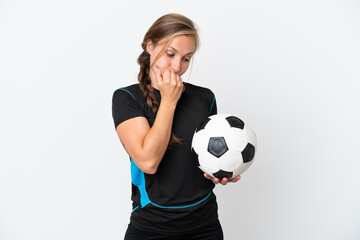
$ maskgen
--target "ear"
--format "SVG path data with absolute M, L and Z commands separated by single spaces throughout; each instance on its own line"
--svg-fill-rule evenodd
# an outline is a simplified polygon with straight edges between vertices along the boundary
M 152 54 L 154 47 L 154 45 L 151 39 L 149 39 L 147 40 L 146 51 L 150 54 Z

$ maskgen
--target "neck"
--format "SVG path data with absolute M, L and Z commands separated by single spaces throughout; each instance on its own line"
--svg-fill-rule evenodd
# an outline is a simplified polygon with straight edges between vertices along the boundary
M 154 72 L 152 71 L 154 70 L 150 70 L 150 74 L 149 75 L 151 82 L 151 86 L 155 89 L 159 90 L 158 84 L 157 83 L 157 79 Z

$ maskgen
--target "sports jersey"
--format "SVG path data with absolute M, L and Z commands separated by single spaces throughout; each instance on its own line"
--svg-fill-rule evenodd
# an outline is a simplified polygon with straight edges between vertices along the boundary
M 218 220 L 216 197 L 213 192 L 214 183 L 203 176 L 203 172 L 198 167 L 197 155 L 191 150 L 191 143 L 194 132 L 201 122 L 209 116 L 217 113 L 216 98 L 211 90 L 191 84 L 185 83 L 185 90 L 178 101 L 174 115 L 172 131 L 176 136 L 182 140 L 181 144 L 175 143 L 168 148 L 155 174 L 147 174 L 141 171 L 130 157 L 133 208 L 130 219 L 131 224 L 137 228 L 146 231 L 170 234 L 193 232 L 210 225 Z M 113 95 L 112 104 L 112 111 L 115 128 L 123 121 L 136 117 L 145 117 L 151 128 L 156 116 L 148 106 L 138 83 L 116 90 Z M 157 98 L 161 103 L 161 96 L 159 91 L 154 89 Z

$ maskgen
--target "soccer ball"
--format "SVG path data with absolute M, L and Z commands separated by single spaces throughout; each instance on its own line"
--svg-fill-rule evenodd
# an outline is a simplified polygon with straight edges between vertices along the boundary
M 221 179 L 225 177 L 229 179 L 237 176 L 241 174 L 245 171 L 252 165 L 257 143 L 255 134 L 251 128 L 238 117 L 227 114 L 219 114 L 211 116 L 201 123 L 195 131 L 192 141 L 192 148 L 198 157 L 199 168 L 210 176 Z

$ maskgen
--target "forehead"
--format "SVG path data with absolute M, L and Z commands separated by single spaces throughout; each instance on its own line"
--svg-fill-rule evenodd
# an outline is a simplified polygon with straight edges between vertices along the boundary
M 173 48 L 181 54 L 185 54 L 194 53 L 195 49 L 195 40 L 193 36 L 189 35 L 181 35 L 176 37 L 170 42 L 169 47 L 172 48 Z

